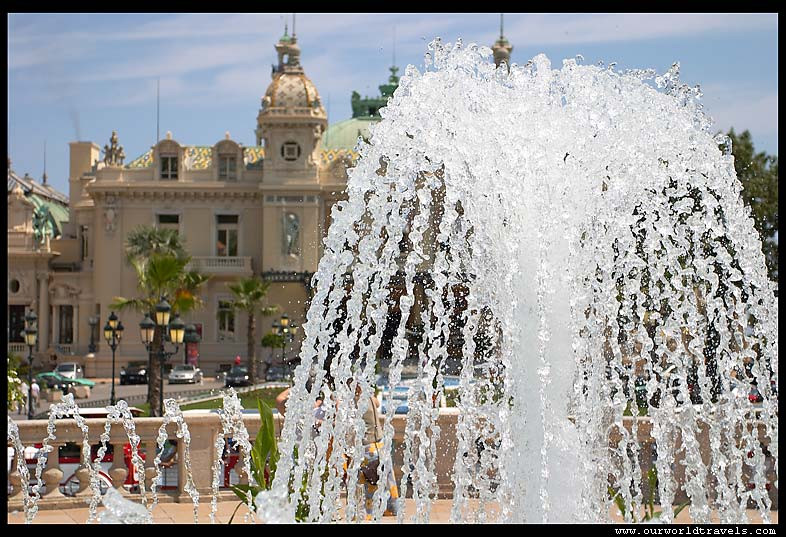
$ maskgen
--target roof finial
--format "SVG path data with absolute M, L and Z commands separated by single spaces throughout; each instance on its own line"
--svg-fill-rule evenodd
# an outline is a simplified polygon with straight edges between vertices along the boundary
M 44 152 L 43 169 L 42 184 L 45 185 L 47 184 L 46 162 L 46 139 L 44 142 Z
M 295 18 L 296 14 L 294 13 L 292 14 L 293 20 L 293 32 L 292 37 L 294 38 L 296 37 L 295 22 Z
M 501 39 L 504 38 L 503 28 L 504 20 L 504 14 L 500 13 L 500 37 Z
M 396 29 L 394 24 L 393 29 L 393 39 L 392 60 L 392 66 L 396 66 L 395 54 L 396 36 Z
M 285 19 L 285 29 L 284 36 L 288 36 L 288 23 Z

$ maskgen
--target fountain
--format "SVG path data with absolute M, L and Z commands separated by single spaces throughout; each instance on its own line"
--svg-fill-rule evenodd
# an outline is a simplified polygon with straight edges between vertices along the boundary
M 375 362 L 391 311 L 401 311 L 392 346 L 389 379 L 392 391 L 400 381 L 403 360 L 415 354 L 419 375 L 409 396 L 401 490 L 415 499 L 414 521 L 427 521 L 437 493 L 434 476 L 440 430 L 432 397 L 442 392 L 445 364 L 458 344 L 462 361 L 452 520 L 487 520 L 484 506 L 497 502 L 499 520 L 535 522 L 607 521 L 612 504 L 609 486 L 636 512 L 645 498 L 644 466 L 654 464 L 663 522 L 673 521 L 676 495 L 688 496 L 692 520 L 707 523 L 713 510 L 722 522 L 745 522 L 749 503 L 767 520 L 770 506 L 765 470 L 762 446 L 777 447 L 777 303 L 750 213 L 743 205 L 727 142 L 723 153 L 699 102 L 701 92 L 680 82 L 678 64 L 660 77 L 652 71 L 619 71 L 568 59 L 556 70 L 544 55 L 510 69 L 494 69 L 488 48 L 444 45 L 438 40 L 430 43 L 423 74 L 410 65 L 367 143 L 359 142 L 360 161 L 349 173 L 348 200 L 336 204 L 319 269 L 280 449 L 298 456 L 281 458 L 273 488 L 279 493 L 304 480 L 311 521 L 333 521 L 343 485 L 343 465 L 348 461 L 346 519 L 355 519 L 358 502 L 354 493 L 365 427 L 347 379 L 357 379 L 364 399 L 373 392 Z M 334 396 L 317 435 L 314 431 L 313 398 L 328 383 Z M 373 518 L 380 519 L 389 493 L 383 486 L 375 492 Z M 383 445 L 391 446 L 393 407 L 384 426 Z M 752 383 L 764 399 L 758 408 L 746 397 Z M 420 341 L 406 335 L 411 325 L 423 327 Z M 391 461 L 382 457 L 380 475 L 393 471 Z M 301 498 L 294 492 L 287 507 L 292 514 Z
M 423 74 L 410 65 L 367 143 L 359 143 L 361 159 L 349 173 L 348 200 L 337 203 L 319 267 L 279 449 L 281 455 L 271 489 L 256 496 L 257 518 L 265 522 L 358 520 L 368 507 L 358 485 L 366 426 L 361 408 L 372 394 L 384 333 L 392 326 L 389 373 L 390 393 L 401 383 L 404 362 L 414 357 L 418 374 L 408 392 L 406 426 L 395 432 L 393 403 L 387 406 L 378 471 L 382 483 L 394 470 L 394 432 L 403 463 L 395 475 L 403 496 L 414 498 L 414 511 L 398 510 L 399 521 L 427 522 L 440 489 L 436 477 L 447 435 L 455 435 L 451 521 L 606 522 L 616 500 L 624 503 L 629 523 L 648 497 L 657 496 L 664 522 L 674 521 L 674 504 L 687 498 L 693 522 L 745 523 L 751 507 L 768 523 L 771 500 L 767 487 L 777 488 L 777 302 L 749 211 L 743 206 L 727 139 L 712 137 L 699 90 L 680 83 L 677 64 L 660 77 L 652 71 L 622 71 L 566 59 L 558 70 L 541 54 L 523 66 L 496 70 L 485 47 L 442 44 L 438 39 L 430 44 Z M 177 403 L 169 399 L 156 443 L 160 450 L 171 422 L 184 442 L 185 488 L 194 503 L 194 523 L 199 499 L 190 468 L 188 427 Z M 245 473 L 250 477 L 250 445 L 236 394 L 224 395 L 220 439 L 231 434 L 241 445 Z M 150 508 L 131 507 L 112 490 L 102 521 L 149 521 L 158 501 L 159 455 Z M 435 401 L 444 393 L 449 361 L 461 360 L 455 428 L 449 430 Z M 89 451 L 86 432 L 72 399 L 53 409 L 47 440 L 54 440 L 54 418 L 72 414 L 84 432 L 83 458 Z M 140 467 L 134 423 L 121 400 L 109 418 L 123 421 Z M 371 497 L 369 517 L 380 520 L 391 492 L 381 485 Z M 211 522 L 215 522 L 220 465 L 213 461 Z M 28 523 L 36 516 L 37 486 L 24 503 Z M 329 387 L 318 426 L 313 399 Z M 9 424 L 9 444 L 21 449 L 16 424 Z M 94 500 L 98 495 L 97 464 L 90 466 Z M 763 400 L 755 405 L 747 395 L 754 383 Z M 23 461 L 18 464 L 25 491 L 30 477 Z M 766 452 L 773 453 L 775 472 L 767 472 Z M 35 481 L 40 482 L 43 459 L 39 458 Z

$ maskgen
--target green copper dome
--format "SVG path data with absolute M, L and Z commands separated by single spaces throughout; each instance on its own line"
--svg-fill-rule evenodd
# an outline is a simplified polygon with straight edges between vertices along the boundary
M 382 119 L 378 116 L 366 116 L 364 117 L 353 117 L 329 126 L 322 140 L 322 146 L 323 150 L 352 150 L 356 145 L 359 136 L 368 141 L 369 135 L 369 127 Z

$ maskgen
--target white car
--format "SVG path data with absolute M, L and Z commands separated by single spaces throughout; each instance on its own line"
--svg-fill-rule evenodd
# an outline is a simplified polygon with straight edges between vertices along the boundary
M 168 378 L 169 384 L 182 383 L 202 383 L 203 377 L 202 370 L 193 365 L 187 364 L 178 364 L 170 372 Z
M 84 373 L 82 367 L 78 363 L 72 362 L 66 362 L 60 364 L 56 367 L 55 371 L 62 376 L 71 379 L 77 379 L 84 378 Z

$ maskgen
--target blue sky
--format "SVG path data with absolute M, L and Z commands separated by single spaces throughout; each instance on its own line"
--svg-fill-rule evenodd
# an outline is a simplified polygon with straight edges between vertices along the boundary
M 252 146 L 260 100 L 270 81 L 270 65 L 276 61 L 273 45 L 283 33 L 285 14 L 80 14 L 10 14 L 8 20 L 8 69 L 9 150 L 14 170 L 41 179 L 45 140 L 48 181 L 57 189 L 68 194 L 68 142 L 88 139 L 103 147 L 114 128 L 129 160 L 143 153 L 156 141 L 156 78 L 160 76 L 161 96 L 160 134 L 170 131 L 179 143 L 191 145 L 212 145 L 228 131 L 238 142 Z M 778 154 L 778 14 L 725 15 L 721 14 L 597 14 L 505 14 L 505 35 L 514 47 L 512 61 L 522 63 L 543 51 L 557 67 L 563 59 L 583 55 L 586 63 L 617 62 L 618 68 L 653 68 L 662 73 L 679 60 L 683 82 L 703 87 L 705 107 L 720 129 L 750 129 L 757 149 Z M 499 34 L 499 14 L 297 14 L 296 29 L 303 66 L 320 93 L 332 123 L 351 117 L 350 96 L 353 89 L 372 96 L 390 72 L 395 31 L 395 60 L 402 70 L 408 63 L 422 69 L 427 42 L 437 36 L 452 42 L 457 38 L 490 46 Z

